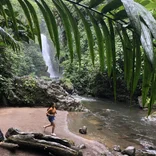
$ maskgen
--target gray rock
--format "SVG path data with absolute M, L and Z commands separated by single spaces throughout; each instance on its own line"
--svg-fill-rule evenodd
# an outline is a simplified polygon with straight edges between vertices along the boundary
M 121 152 L 123 153 L 121 154 L 126 154 L 130 156 L 134 156 L 135 154 L 135 147 L 131 146 L 129 146 Z
M 83 127 L 79 129 L 79 133 L 83 134 L 87 134 L 87 128 L 88 127 L 84 126 Z
M 86 148 L 85 144 L 81 144 L 79 147 L 79 149 L 86 149 Z
M 77 111 L 83 111 L 84 108 L 83 108 L 82 104 L 73 97 L 66 91 L 63 89 L 64 88 L 54 81 L 49 81 L 38 78 L 33 78 L 28 76 L 25 76 L 21 77 L 16 77 L 13 81 L 13 85 L 14 83 L 13 89 L 10 95 L 9 96 L 8 102 L 10 106 L 33 106 L 31 107 L 38 106 L 49 107 L 53 101 L 56 105 L 56 107 L 58 110 Z
M 121 152 L 121 149 L 119 145 L 114 145 L 113 148 L 114 151 Z

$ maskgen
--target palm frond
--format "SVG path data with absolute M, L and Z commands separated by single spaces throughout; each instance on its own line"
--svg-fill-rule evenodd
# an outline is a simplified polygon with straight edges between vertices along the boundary
M 153 45 L 151 33 L 150 31 L 145 24 L 141 22 L 141 29 L 142 27 L 141 32 L 141 42 L 146 54 L 148 59 L 152 66 L 154 65 L 154 58 Z
M 112 71 L 112 49 L 111 45 L 112 47 L 111 40 L 111 36 L 108 28 L 106 24 L 102 19 L 100 22 L 101 24 L 104 36 L 106 48 L 106 56 L 107 60 L 106 58 L 108 72 L 108 76 L 110 76 Z
M 151 65 L 148 60 L 146 55 L 144 55 L 144 66 L 143 77 L 142 92 L 142 98 L 143 106 L 145 106 L 147 97 L 149 92 L 149 90 L 151 86 L 151 82 L 153 73 Z
M 38 18 L 35 10 L 31 3 L 27 0 L 24 1 L 28 8 L 30 13 L 31 13 L 32 18 L 34 23 L 35 28 L 34 32 L 35 30 L 35 33 L 37 36 L 40 47 L 42 50 L 41 38 L 41 34 L 39 24 Z
M 6 32 L 3 28 L 0 27 L 0 34 L 4 43 L 6 43 L 6 44 L 11 46 L 13 50 L 18 50 L 19 49 L 19 45 L 18 44 L 10 34 Z
M 143 102 L 145 104 L 147 96 L 150 95 L 151 99 L 149 107 L 149 113 L 151 110 L 152 104 L 155 99 L 155 90 L 151 84 L 153 83 L 155 86 L 155 67 L 154 50 L 153 45 L 156 38 L 156 21 L 150 12 L 141 5 L 133 0 L 111 0 L 107 1 L 101 0 L 91 0 L 86 3 L 86 1 L 80 0 L 52 0 L 61 18 L 67 38 L 71 61 L 73 61 L 74 52 L 73 49 L 74 42 L 76 46 L 76 50 L 78 57 L 80 63 L 81 59 L 80 33 L 76 22 L 74 16 L 71 11 L 66 4 L 68 3 L 73 4 L 76 11 L 83 23 L 87 37 L 89 49 L 92 61 L 94 65 L 95 54 L 94 53 L 94 44 L 97 43 L 98 47 L 100 65 L 102 70 L 107 69 L 109 77 L 113 72 L 114 94 L 116 97 L 116 62 L 115 39 L 116 32 L 114 28 L 119 24 L 123 31 L 118 31 L 122 44 L 124 59 L 124 67 L 125 79 L 127 82 L 127 86 L 131 85 L 132 93 L 135 91 L 139 78 L 141 71 L 141 65 L 144 69 L 142 90 Z M 59 58 L 60 48 L 58 29 L 55 17 L 47 3 L 43 0 L 39 1 L 35 0 L 36 3 L 39 7 L 43 15 L 47 25 L 50 36 L 56 46 L 57 52 Z M 41 39 L 40 32 L 39 23 L 35 9 L 32 5 L 28 0 L 18 0 L 25 14 L 32 33 L 38 37 L 38 41 L 41 48 Z M 7 0 L 0 3 L 1 14 L 7 25 L 7 12 L 9 12 L 14 26 L 14 30 L 17 35 L 19 30 L 18 24 L 12 4 L 11 0 Z M 8 34 L 1 28 L 0 31 L 2 37 L 5 38 L 4 41 L 10 43 L 15 49 L 16 45 L 16 41 Z M 94 41 L 90 25 L 94 26 L 94 29 L 97 41 Z M 143 67 L 141 64 L 142 47 L 145 54 L 144 58 Z M 84 15 L 81 11 L 82 7 L 86 11 Z M 4 3 L 6 6 L 6 12 L 3 7 Z M 99 5 L 102 8 L 100 12 L 98 9 Z M 147 1 L 145 5 L 149 5 Z M 107 61 L 105 66 L 105 60 Z M 129 31 L 131 33 L 129 36 Z
M 23 10 L 28 21 L 28 23 L 30 27 L 32 33 L 33 39 L 34 41 L 35 39 L 34 33 L 35 34 L 34 32 L 32 20 L 30 13 L 27 6 L 22 0 L 18 0 L 18 1 L 20 4 Z
M 74 5 L 75 8 L 83 23 L 85 28 L 88 40 L 89 49 L 91 58 L 93 64 L 94 66 L 94 61 L 95 55 L 94 57 L 94 52 L 93 45 L 94 47 L 94 42 L 92 34 L 89 23 L 87 21 L 81 12 L 77 7 L 78 6 Z
M 51 25 L 54 37 L 53 40 L 55 46 L 56 46 L 57 55 L 58 59 L 60 55 L 60 45 L 59 41 L 58 28 L 56 22 L 56 21 L 52 12 L 45 1 L 43 0 L 41 0 L 42 3 L 44 7 L 47 12 L 47 16 L 49 16 L 50 21 L 50 25 Z M 52 33 L 51 35 L 51 40 L 52 38 Z
M 92 23 L 96 34 L 98 47 L 99 54 L 100 66 L 102 71 L 104 71 L 104 41 L 101 30 L 96 20 L 92 14 L 88 11 L 87 12 L 88 14 Z
M 92 8 L 96 7 L 97 6 L 103 2 L 104 1 L 106 0 L 97 0 L 99 1 L 95 0 L 91 0 L 89 4 L 89 7 Z
M 18 39 L 18 28 L 15 16 L 13 8 L 11 2 L 8 0 L 6 0 L 6 3 L 8 8 L 10 12 L 11 17 L 12 19 L 15 32 L 15 35 Z
M 61 5 L 63 10 L 64 9 L 66 15 L 67 15 L 72 28 L 75 40 L 76 47 L 76 51 L 78 56 L 79 62 L 80 65 L 81 63 L 81 53 L 80 49 L 81 51 L 80 44 L 80 36 L 78 28 L 78 26 L 75 19 L 73 18 L 72 14 L 66 6 L 62 1 L 57 1 L 60 2 L 60 7 Z
M 141 47 L 140 42 L 138 35 L 133 33 L 134 43 L 134 50 L 135 56 L 134 56 L 136 60 L 135 63 L 135 70 L 133 70 L 134 74 L 133 75 L 133 80 L 132 89 L 132 93 L 133 95 L 137 86 L 138 81 L 140 76 L 141 66 L 141 50 L 140 45 Z
M 116 100 L 116 55 L 115 40 L 115 34 L 113 26 L 112 20 L 109 20 L 108 18 L 108 22 L 110 30 L 111 44 L 112 54 L 113 66 L 112 71 L 113 69 L 113 82 L 114 94 L 115 102 Z
M 58 2 L 59 1 L 53 0 L 53 2 L 57 9 L 60 14 L 60 15 L 62 19 L 62 21 L 64 25 L 65 30 L 67 37 L 68 45 L 70 53 L 71 61 L 72 63 L 73 61 L 73 46 L 72 37 L 72 33 L 70 32 L 72 32 L 69 20 L 68 21 L 68 17 L 60 6 Z
M 7 19 L 6 14 L 3 7 L 1 0 L 0 3 L 0 11 L 2 15 L 3 16 L 7 27 L 8 27 L 8 23 Z
M 101 12 L 103 13 L 107 13 L 113 10 L 118 8 L 118 7 L 122 6 L 122 4 L 121 0 L 112 0 L 108 3 L 106 3 L 108 4 L 104 6 Z

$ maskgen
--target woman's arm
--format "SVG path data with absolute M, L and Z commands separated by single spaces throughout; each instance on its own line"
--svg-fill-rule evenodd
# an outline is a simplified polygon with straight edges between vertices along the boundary
M 49 116 L 54 116 L 56 113 L 56 109 L 54 107 L 53 109 L 49 109 L 46 114 Z
M 46 115 L 50 116 L 53 115 L 49 112 L 51 112 L 51 108 L 50 110 L 49 108 L 46 114 Z

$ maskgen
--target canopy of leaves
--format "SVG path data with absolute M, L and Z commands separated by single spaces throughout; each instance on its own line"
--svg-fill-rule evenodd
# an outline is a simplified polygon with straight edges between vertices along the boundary
M 79 59 L 79 63 L 81 64 L 81 48 L 79 34 L 80 32 L 76 24 L 76 19 L 72 15 L 76 13 L 77 17 L 81 19 L 87 34 L 88 38 L 88 44 L 90 48 L 90 52 L 94 65 L 94 48 L 93 44 L 97 44 L 98 48 L 100 67 L 101 65 L 101 70 L 108 69 L 108 76 L 113 74 L 114 80 L 114 94 L 116 91 L 116 67 L 116 58 L 115 56 L 116 52 L 115 37 L 118 35 L 120 38 L 120 42 L 122 43 L 124 60 L 124 73 L 125 79 L 127 83 L 127 87 L 131 89 L 133 95 L 139 78 L 141 57 L 144 55 L 144 72 L 143 74 L 144 76 L 142 88 L 143 102 L 144 105 L 146 102 L 147 96 L 150 96 L 149 113 L 150 113 L 152 104 L 156 97 L 155 90 L 156 86 L 155 86 L 155 56 L 154 49 L 156 37 L 156 24 L 154 8 L 151 6 L 156 6 L 156 2 L 153 0 L 136 0 L 138 1 L 130 0 L 83 0 L 52 0 L 54 6 L 63 24 L 67 39 L 71 60 L 72 62 L 74 54 L 76 53 Z M 58 33 L 59 28 L 57 24 L 57 20 L 53 10 L 49 6 L 49 1 L 42 1 L 34 0 L 40 9 L 46 22 L 49 32 L 50 36 L 54 43 L 56 47 L 57 51 L 57 55 L 59 58 L 60 49 L 60 45 Z M 34 39 L 33 35 L 37 35 L 38 41 L 41 48 L 41 39 L 40 34 L 39 23 L 35 9 L 35 8 L 29 0 L 18 0 L 24 12 L 28 22 L 32 39 Z M 19 22 L 16 17 L 16 15 L 10 0 L 0 1 L 1 13 L 2 18 L 3 17 L 7 28 L 8 16 L 12 22 L 12 29 L 16 38 L 19 39 Z M 96 43 L 92 36 L 92 32 L 88 29 L 91 29 L 87 26 L 93 25 L 96 36 Z M 74 13 L 73 10 L 68 8 L 69 3 L 74 9 Z M 76 48 L 77 49 L 73 50 L 73 44 L 75 41 Z M 15 43 L 10 36 L 11 44 Z M 106 47 L 106 51 L 102 50 Z M 7 13 L 11 14 L 9 17 Z M 145 8 L 146 6 L 150 11 Z

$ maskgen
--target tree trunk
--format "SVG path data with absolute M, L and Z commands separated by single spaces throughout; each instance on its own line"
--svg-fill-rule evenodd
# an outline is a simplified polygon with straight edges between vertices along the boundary
M 5 142 L 0 142 L 0 147 L 1 147 L 11 150 L 17 150 L 15 149 L 19 148 L 18 144 L 9 143 Z
M 60 156 L 66 156 L 64 155 L 71 156 L 82 156 L 82 153 L 77 149 L 72 147 L 73 145 L 67 140 L 61 139 L 61 138 L 48 135 L 44 135 L 40 133 L 30 133 L 20 132 L 20 131 L 16 129 L 10 128 L 6 134 L 7 142 L 12 143 L 18 144 L 19 147 L 26 149 L 37 149 L 37 151 L 42 151 L 48 153 L 49 155 Z

